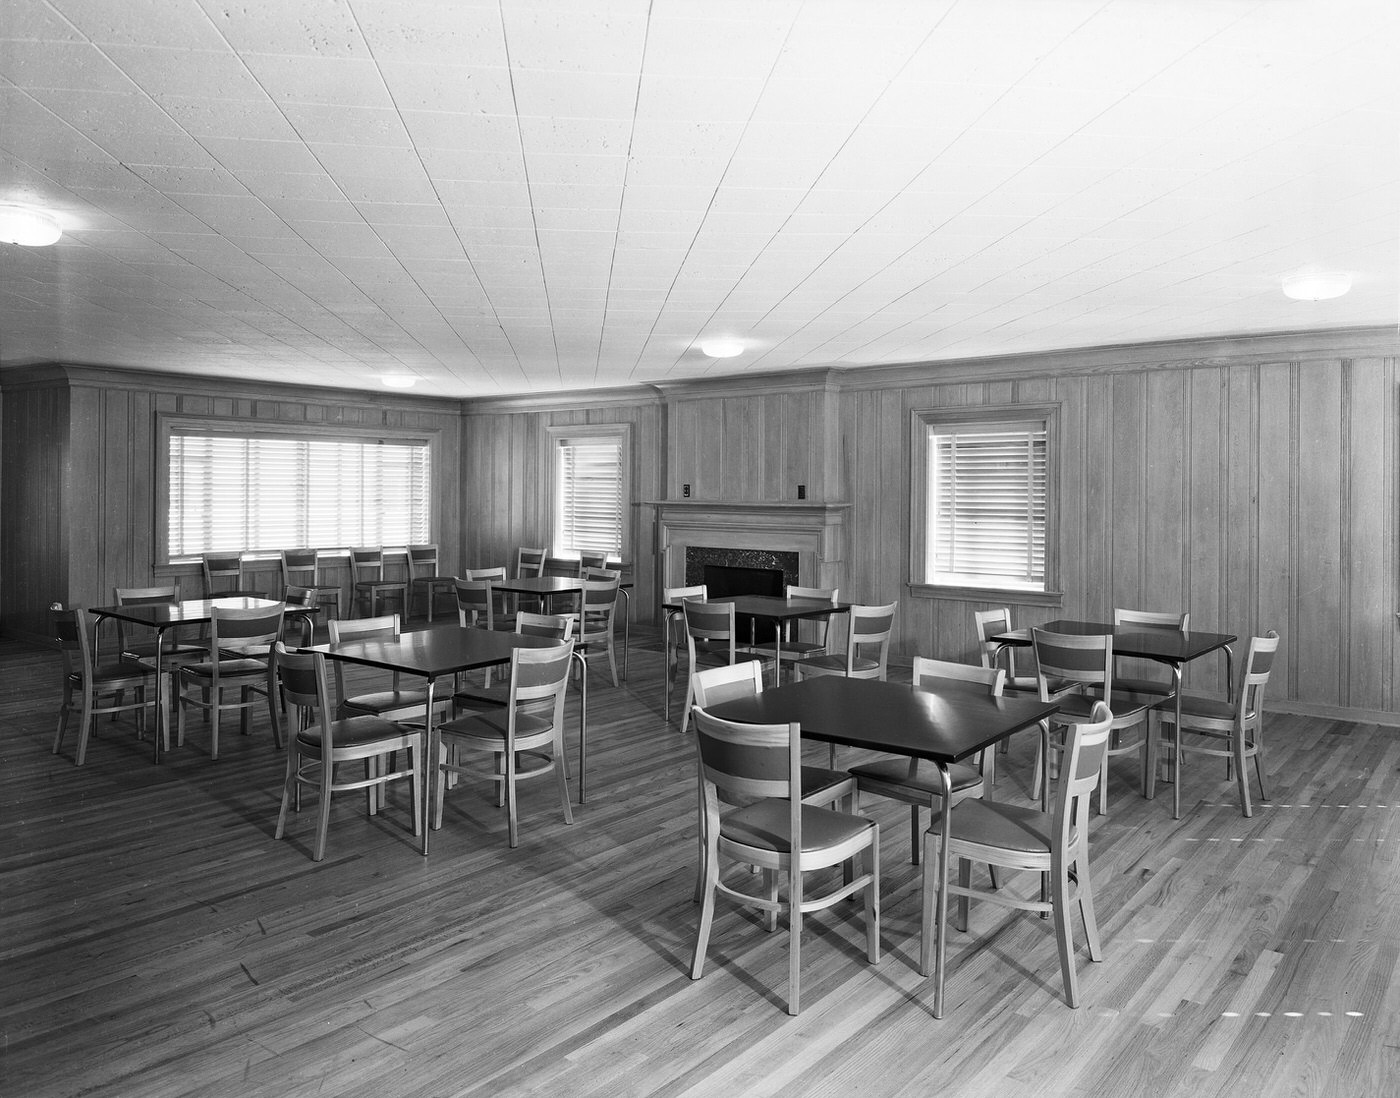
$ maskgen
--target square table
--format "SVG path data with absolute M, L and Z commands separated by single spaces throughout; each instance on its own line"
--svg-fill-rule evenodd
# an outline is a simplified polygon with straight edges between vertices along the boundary
M 207 624 L 211 622 L 213 608 L 246 610 L 271 608 L 280 604 L 277 600 L 237 596 L 224 596 L 211 599 L 187 600 L 176 603 L 140 603 L 92 608 L 89 612 L 99 621 L 109 618 L 120 620 L 153 629 L 157 635 L 155 660 L 157 725 L 155 734 L 154 762 L 161 762 L 163 742 L 168 746 L 168 728 L 163 691 L 164 673 L 162 666 L 164 639 L 167 632 L 184 625 Z M 285 606 L 285 614 L 307 616 L 319 612 L 319 606 Z
M 327 658 L 421 677 L 426 680 L 426 763 L 428 772 L 423 783 L 424 799 L 423 811 L 422 854 L 427 857 L 436 784 L 439 779 L 438 754 L 440 737 L 433 719 L 435 685 L 438 679 L 466 671 L 490 667 L 509 662 L 514 649 L 551 647 L 559 643 L 550 638 L 477 628 L 451 626 L 405 633 L 396 638 L 369 639 L 315 646 L 312 650 L 324 653 Z M 584 726 L 581 721 L 580 748 L 580 786 L 583 781 L 584 759 Z M 586 692 L 582 698 L 586 721 Z
M 1044 631 L 1075 635 L 1111 635 L 1114 655 L 1145 659 L 1169 665 L 1172 675 L 1172 697 L 1175 703 L 1174 746 L 1173 813 L 1175 819 L 1181 819 L 1180 791 L 1181 745 L 1181 682 L 1183 664 L 1222 649 L 1225 653 L 1227 689 L 1233 690 L 1233 653 L 1230 645 L 1238 639 L 1236 635 L 1193 631 L 1159 630 L 1144 630 L 1132 624 L 1116 626 L 1111 623 L 1071 620 L 1055 620 L 1038 627 Z M 1028 647 L 1032 643 L 1030 629 L 1017 629 L 990 638 L 1001 647 Z M 1151 775 L 1148 785 L 1148 799 L 1154 798 L 1157 778 L 1155 766 L 1150 766 Z
M 547 607 L 554 596 L 568 594 L 582 596 L 584 580 L 576 577 L 554 576 L 535 576 L 513 579 L 489 581 L 493 589 L 514 594 L 538 595 Z M 620 582 L 618 588 L 624 599 L 624 652 L 622 664 L 622 679 L 627 680 L 627 665 L 630 642 L 630 595 L 631 581 Z
M 950 788 L 949 766 L 992 746 L 1006 736 L 1044 721 L 1058 709 L 1057 703 L 1019 697 L 997 697 L 965 689 L 931 691 L 903 684 L 834 676 L 820 676 L 714 706 L 709 712 L 724 719 L 761 724 L 798 723 L 803 738 L 930 760 L 937 766 L 945 789 Z M 951 812 L 945 808 L 939 860 L 938 927 L 943 927 L 947 913 Z M 934 1015 L 942 1018 L 944 991 L 942 979 L 935 980 Z M 931 952 L 926 941 L 921 952 L 921 973 L 930 975 Z M 941 932 L 937 942 L 940 974 L 945 947 Z

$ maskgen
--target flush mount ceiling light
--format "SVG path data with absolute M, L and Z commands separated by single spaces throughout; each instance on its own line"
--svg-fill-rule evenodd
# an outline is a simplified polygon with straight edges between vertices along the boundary
M 410 375 L 385 375 L 380 379 L 385 386 L 393 388 L 411 388 L 416 384 L 417 378 Z
M 745 350 L 743 342 L 735 339 L 712 339 L 703 341 L 699 344 L 699 348 L 704 355 L 713 358 L 730 358 L 740 356 Z
M 1326 272 L 1313 270 L 1302 270 L 1283 276 L 1282 281 L 1282 288 L 1285 295 L 1293 300 L 1318 301 L 1336 298 L 1345 294 L 1350 290 L 1352 283 L 1351 272 L 1337 271 Z
M 56 242 L 61 236 L 61 226 L 54 216 L 44 211 L 18 205 L 0 205 L 0 242 L 31 246 L 48 246 Z

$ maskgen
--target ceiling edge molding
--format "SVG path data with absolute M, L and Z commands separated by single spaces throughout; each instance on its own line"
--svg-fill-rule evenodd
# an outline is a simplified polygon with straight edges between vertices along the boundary
M 754 396 L 775 395 L 799 391 L 807 393 L 819 388 L 833 392 L 840 391 L 845 375 L 863 373 L 865 369 L 847 370 L 830 367 L 816 367 L 809 369 L 730 375 L 657 383 L 656 387 L 668 401 L 691 399 L 705 399 L 728 396 Z
M 558 392 L 516 396 L 460 399 L 460 412 L 465 416 L 576 410 L 582 408 L 594 409 L 610 406 L 622 407 L 653 406 L 661 403 L 662 397 L 657 387 L 647 385 Z

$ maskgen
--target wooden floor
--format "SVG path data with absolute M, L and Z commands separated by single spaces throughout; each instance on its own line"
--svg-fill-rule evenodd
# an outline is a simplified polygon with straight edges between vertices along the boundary
M 1106 959 L 1090 965 L 1080 943 L 1081 1008 L 1065 1007 L 1050 923 L 990 905 L 974 907 L 971 934 L 952 934 L 947 1017 L 931 1017 L 931 984 L 917 975 L 919 896 L 903 812 L 873 804 L 883 833 L 884 960 L 866 964 L 859 903 L 813 917 L 804 944 L 804 1013 L 785 1015 L 786 934 L 766 935 L 750 914 L 721 908 L 703 980 L 687 979 L 698 908 L 692 905 L 693 771 L 687 744 L 661 721 L 661 655 L 634 636 L 630 684 L 593 679 L 589 802 L 566 827 L 543 782 L 524 795 L 521 846 L 506 848 L 504 813 L 489 804 L 485 785 L 458 787 L 426 861 L 415 851 L 401 794 L 374 820 L 352 795 L 335 804 L 327 860 L 310 861 L 314 811 L 304 811 L 282 843 L 273 839 L 283 763 L 264 720 L 247 739 L 226 730 L 221 761 L 211 762 L 202 730 L 158 767 L 128 722 L 102 722 L 82 768 L 49 753 L 60 674 L 53 654 L 0 643 L 0 1020 L 0 1093 L 7 1095 L 569 1095 L 1393 1095 L 1400 1094 L 1400 738 L 1390 729 L 1276 715 L 1268 723 L 1273 802 L 1242 819 L 1221 769 L 1199 762 L 1185 790 L 1185 819 L 1170 819 L 1170 794 L 1148 803 L 1132 789 L 1132 760 L 1114 762 L 1111 815 L 1092 824 L 1093 872 Z M 1004 760 L 997 797 L 1025 798 L 1032 739 Z

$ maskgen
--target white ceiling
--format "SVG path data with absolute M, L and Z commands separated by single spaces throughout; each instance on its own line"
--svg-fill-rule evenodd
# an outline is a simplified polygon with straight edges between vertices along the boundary
M 54 248 L 0 245 L 0 367 L 56 361 L 372 389 L 384 373 L 413 374 L 423 394 L 477 396 L 623 385 L 815 366 L 854 367 L 1200 336 L 1396 323 L 1400 284 L 1400 6 L 1393 0 L 341 0 L 0 0 L 0 198 L 54 209 L 67 229 Z M 1281 274 L 1308 265 L 1355 272 L 1353 292 L 1333 302 L 1294 303 L 1278 291 Z M 694 344 L 723 334 L 752 347 L 740 359 L 708 360 Z

